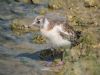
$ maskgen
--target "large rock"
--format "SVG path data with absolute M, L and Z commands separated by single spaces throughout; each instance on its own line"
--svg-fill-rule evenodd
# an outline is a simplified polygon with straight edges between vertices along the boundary
M 98 5 L 99 1 L 100 0 L 85 0 L 85 3 L 84 3 L 86 7 L 93 7 Z
M 50 0 L 49 2 L 49 6 L 48 4 L 49 8 L 54 9 L 58 9 L 63 8 L 64 2 L 60 0 Z
M 37 28 L 33 26 L 34 27 L 29 28 L 29 25 L 32 23 L 33 19 L 31 18 L 17 18 L 19 19 L 14 19 L 11 24 L 11 30 L 15 32 L 16 33 L 21 34 L 19 33 L 24 33 L 33 31 L 37 31 L 38 29 Z

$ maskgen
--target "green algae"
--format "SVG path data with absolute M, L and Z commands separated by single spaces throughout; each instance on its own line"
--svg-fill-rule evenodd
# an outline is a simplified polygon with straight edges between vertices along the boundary
M 48 7 L 52 9 L 59 9 L 63 8 L 64 2 L 61 0 L 50 0 L 49 3 Z
M 32 0 L 32 2 L 36 4 L 40 4 L 43 0 Z
M 33 43 L 38 44 L 45 44 L 46 42 L 46 38 L 41 35 L 37 35 L 39 34 L 35 35 L 34 34 L 32 41 L 33 39 Z
M 41 8 L 39 12 L 40 15 L 45 15 L 47 12 L 51 11 L 47 8 Z
M 25 33 L 38 31 L 39 29 L 35 27 L 30 28 L 27 26 L 31 24 L 30 19 L 18 19 L 14 19 L 12 22 L 10 27 L 13 32 L 18 35 L 25 34 Z M 29 22 L 27 21 L 29 20 Z

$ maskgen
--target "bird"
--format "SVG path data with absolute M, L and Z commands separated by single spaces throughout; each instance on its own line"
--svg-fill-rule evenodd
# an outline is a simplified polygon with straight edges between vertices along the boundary
M 54 48 L 60 47 L 64 47 L 65 48 L 63 52 L 63 55 L 61 57 L 61 61 L 62 61 L 66 60 L 63 58 L 66 56 L 67 50 L 65 49 L 69 49 L 73 47 L 74 46 L 78 45 L 79 43 L 79 39 L 81 35 L 81 31 L 75 31 L 73 27 L 69 25 L 68 21 L 59 20 L 55 19 L 56 20 L 50 20 L 45 16 L 44 16 L 38 15 L 40 16 L 36 16 L 31 25 L 28 26 L 30 27 L 35 26 L 39 28 L 42 35 L 46 37 L 53 46 L 53 48 L 56 47 Z

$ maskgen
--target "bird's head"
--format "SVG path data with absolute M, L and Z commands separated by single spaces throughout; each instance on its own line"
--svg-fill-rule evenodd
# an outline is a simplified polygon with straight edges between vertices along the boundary
M 35 26 L 39 28 L 44 28 L 45 26 L 48 22 L 47 18 L 46 18 L 43 16 L 39 16 L 35 17 L 35 18 L 30 26 L 31 28 L 31 26 Z

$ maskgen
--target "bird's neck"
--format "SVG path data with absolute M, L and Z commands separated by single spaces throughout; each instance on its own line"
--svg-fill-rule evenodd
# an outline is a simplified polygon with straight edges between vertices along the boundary
M 45 18 L 44 21 L 43 28 L 41 29 L 46 29 L 44 30 L 48 29 L 49 22 L 48 19 Z

